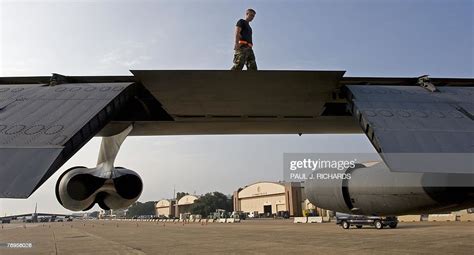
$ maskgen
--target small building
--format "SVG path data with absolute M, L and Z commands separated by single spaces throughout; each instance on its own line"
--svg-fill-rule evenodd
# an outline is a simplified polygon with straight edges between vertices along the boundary
M 306 198 L 303 202 L 302 207 L 303 210 L 316 210 L 316 206 L 315 206 L 307 199 Z
M 190 213 L 190 208 L 191 206 L 198 197 L 194 195 L 185 195 L 178 200 L 175 206 L 175 217 L 180 217 L 178 216 L 182 213 Z
M 155 212 L 156 216 L 161 217 L 168 217 L 166 218 L 174 217 L 175 215 L 175 200 L 162 199 L 155 204 Z
M 330 211 L 325 209 L 319 208 L 314 205 L 307 199 L 305 199 L 302 203 L 302 210 L 307 213 L 306 214 L 311 215 L 317 216 L 330 217 L 334 215 L 335 214 Z M 304 213 L 303 212 L 303 216 L 305 216 Z
M 277 215 L 284 212 L 288 212 L 290 216 L 301 216 L 302 212 L 302 204 L 304 193 L 301 184 L 297 182 L 291 182 L 285 183 L 281 182 L 256 182 L 258 183 L 251 184 L 234 192 L 233 200 L 234 210 L 237 211 L 242 211 L 248 213 L 258 212 L 258 214 L 271 215 Z

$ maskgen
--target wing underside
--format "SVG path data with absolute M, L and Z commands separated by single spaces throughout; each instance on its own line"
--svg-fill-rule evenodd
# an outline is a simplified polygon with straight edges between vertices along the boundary
M 429 172 L 474 173 L 474 87 L 439 87 L 437 92 L 431 92 L 419 86 L 371 86 L 347 86 L 348 92 L 348 98 L 351 105 L 353 115 L 359 122 L 361 127 L 392 171 L 415 172 Z
M 98 84 L 63 84 L 59 86 L 29 85 L 22 85 L 0 86 L 0 197 L 21 198 L 26 198 L 46 180 L 80 148 L 105 126 L 126 101 L 130 90 L 130 83 L 102 83 Z
M 45 85 L 46 77 L 32 78 L 0 78 L 0 186 L 0 197 L 26 198 L 42 184 L 93 136 L 104 136 L 116 134 L 133 123 L 135 127 L 130 135 L 171 135 L 250 134 L 365 133 L 392 171 L 473 173 L 474 135 L 474 79 L 464 79 L 458 81 L 463 87 L 449 85 L 439 88 L 439 92 L 431 92 L 415 84 L 417 79 L 343 78 L 344 71 L 270 71 L 248 72 L 213 71 L 132 71 L 135 77 L 65 77 L 61 83 L 54 86 Z

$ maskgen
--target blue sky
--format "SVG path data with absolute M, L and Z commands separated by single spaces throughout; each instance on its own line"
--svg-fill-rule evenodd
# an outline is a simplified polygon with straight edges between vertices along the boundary
M 346 76 L 418 76 L 426 73 L 434 77 L 474 77 L 474 42 L 473 21 L 474 1 L 448 0 L 393 0 L 253 1 L 196 0 L 190 1 L 18 1 L 0 0 L 0 76 L 20 76 L 49 75 L 53 72 L 69 75 L 128 75 L 130 69 L 229 69 L 232 64 L 234 26 L 238 19 L 243 17 L 246 8 L 254 8 L 258 13 L 251 25 L 254 32 L 254 48 L 259 68 L 263 70 L 301 69 L 306 70 L 347 70 Z M 116 164 L 137 170 L 146 181 L 141 201 L 155 200 L 172 196 L 173 183 L 177 190 L 201 193 L 215 190 L 230 193 L 240 186 L 259 180 L 280 180 L 282 174 L 281 165 L 283 152 L 361 151 L 372 152 L 371 145 L 363 135 L 305 135 L 301 137 L 287 135 L 283 136 L 211 136 L 127 138 Z M 100 139 L 95 138 L 43 185 L 29 200 L 0 199 L 0 214 L 22 212 L 32 210 L 36 201 L 41 211 L 64 212 L 54 197 L 54 184 L 60 172 L 74 165 L 95 166 Z
M 52 72 L 79 75 L 128 74 L 130 69 L 228 69 L 232 59 L 233 27 L 238 19 L 243 17 L 245 8 L 252 7 L 258 12 L 252 26 L 254 31 L 255 51 L 260 69 L 340 69 L 348 71 L 347 75 L 358 76 L 415 76 L 426 73 L 436 76 L 470 77 L 473 72 L 473 1 L 404 0 L 266 1 L 226 1 L 222 0 L 188 1 L 2 1 L 2 75 L 48 75 Z

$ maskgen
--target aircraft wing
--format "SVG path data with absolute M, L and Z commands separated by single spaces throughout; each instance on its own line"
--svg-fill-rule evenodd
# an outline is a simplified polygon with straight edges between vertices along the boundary
M 474 87 L 438 87 L 436 92 L 432 92 L 419 86 L 405 86 L 347 85 L 348 97 L 353 114 L 357 119 L 370 140 L 392 171 L 411 172 L 431 172 L 474 173 Z
M 0 219 L 8 219 L 15 218 L 30 217 L 35 214 L 33 213 L 25 213 L 27 214 L 22 214 L 12 215 L 0 217 Z M 36 216 L 47 216 L 51 217 L 52 216 L 57 216 L 64 217 L 71 216 L 69 215 L 63 214 L 45 213 L 36 213 Z
M 416 78 L 399 78 L 343 77 L 345 71 L 260 71 L 256 72 L 204 71 L 189 70 L 176 71 L 132 70 L 133 76 L 112 76 L 80 77 L 54 75 L 50 77 L 12 77 L 0 78 L 0 182 L 0 197 L 26 198 L 42 184 L 93 136 L 107 136 L 117 134 L 133 123 L 134 127 L 130 135 L 147 135 L 248 134 L 281 134 L 366 133 L 391 168 L 397 171 L 431 171 L 424 169 L 408 169 L 399 167 L 399 159 L 383 153 L 473 153 L 472 134 L 473 93 L 474 79 L 433 79 L 435 85 L 440 86 L 440 92 L 426 92 L 416 84 Z M 431 113 L 433 109 L 446 117 L 442 119 Z M 465 170 L 440 169 L 439 171 L 465 172 Z M 406 110 L 411 117 L 404 117 Z
M 120 109 L 126 101 L 132 90 L 131 83 L 77 83 L 52 86 L 39 84 L 5 85 L 0 85 L 0 197 L 19 198 L 26 198 L 47 179 L 76 152 L 105 126 Z
M 310 133 L 362 133 L 357 123 L 346 110 L 345 105 L 346 100 L 337 93 L 344 71 L 277 71 L 235 72 L 215 70 L 131 70 L 135 77 L 158 103 L 171 121 L 164 121 L 159 115 L 147 120 L 136 119 L 133 131 L 130 135 L 171 135 L 222 134 L 287 134 Z M 115 120 L 101 134 L 115 133 L 119 130 L 123 130 L 129 123 L 128 119 L 124 116 L 125 121 Z

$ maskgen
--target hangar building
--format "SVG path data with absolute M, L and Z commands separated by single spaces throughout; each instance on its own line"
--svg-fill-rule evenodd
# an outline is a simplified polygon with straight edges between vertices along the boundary
M 175 200 L 161 199 L 163 200 L 158 201 L 155 206 L 156 215 L 159 216 L 170 217 L 174 217 L 175 213 Z
M 289 212 L 289 216 L 301 216 L 304 194 L 301 184 L 297 182 L 291 182 L 285 183 L 281 182 L 259 182 L 240 188 L 234 192 L 233 200 L 234 210 L 249 213 L 257 212 L 266 215 L 278 214 L 285 211 Z
M 194 195 L 185 195 L 178 200 L 176 204 L 175 215 L 177 218 L 182 213 L 189 213 L 190 207 L 198 197 Z

